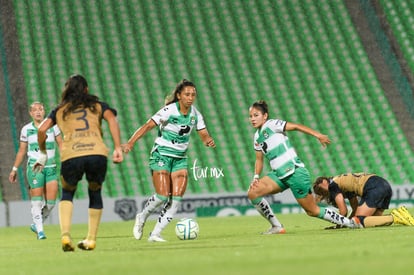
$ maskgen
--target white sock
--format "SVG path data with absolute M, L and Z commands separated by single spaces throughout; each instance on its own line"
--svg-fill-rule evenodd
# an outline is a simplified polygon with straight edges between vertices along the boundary
M 261 215 L 268 220 L 273 227 L 282 227 L 282 225 L 276 217 L 274 213 L 266 199 L 262 198 L 259 203 L 254 204 L 254 206 Z
M 344 216 L 343 216 L 336 212 L 328 208 L 324 207 L 320 207 L 320 213 L 318 217 L 325 220 L 342 226 L 351 227 L 353 226 L 350 219 Z
M 168 198 L 157 194 L 155 194 L 149 198 L 146 203 L 143 210 L 142 211 L 142 216 L 141 216 L 144 222 L 145 222 L 149 215 L 155 211 L 162 203 L 166 202 Z
M 46 204 L 43 206 L 42 210 L 42 214 L 43 222 L 47 219 L 50 214 L 52 210 L 55 206 L 56 202 L 55 200 L 47 200 Z
M 170 206 L 164 210 L 159 217 L 154 229 L 151 233 L 153 235 L 160 235 L 161 232 L 172 220 L 177 211 L 182 199 L 181 197 L 175 197 L 175 195 L 172 199 L 171 203 L 167 206 Z
M 31 200 L 31 211 L 33 223 L 35 224 L 37 232 L 39 232 L 43 231 L 43 226 L 42 211 L 43 201 L 41 200 Z

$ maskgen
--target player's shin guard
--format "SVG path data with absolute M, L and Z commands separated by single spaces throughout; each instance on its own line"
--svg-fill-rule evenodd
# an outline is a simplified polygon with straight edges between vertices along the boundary
M 173 196 L 171 202 L 165 210 L 160 216 L 151 234 L 156 235 L 160 235 L 161 232 L 172 220 L 177 211 L 182 199 L 182 197 L 177 196 Z
M 35 224 L 37 232 L 43 232 L 43 221 L 41 211 L 42 213 L 42 208 L 43 204 L 42 197 L 32 197 L 31 200 L 31 211 L 33 223 Z
M 260 197 L 251 201 L 251 202 L 259 213 L 265 218 L 269 221 L 272 226 L 282 227 L 281 223 L 279 221 L 276 217 L 267 200 L 262 197 Z
M 353 222 L 348 218 L 328 208 L 324 207 L 320 207 L 320 212 L 318 216 L 320 218 L 330 222 L 334 223 L 338 225 L 347 227 L 352 228 L 357 228 Z
M 55 206 L 56 204 L 56 200 L 47 200 L 45 205 L 43 206 L 42 211 L 42 216 L 44 222 L 49 216 L 52 210 Z
M 150 214 L 154 212 L 160 205 L 166 202 L 167 202 L 168 198 L 164 196 L 162 196 L 158 194 L 155 194 L 149 198 L 146 203 L 141 213 L 142 213 L 142 217 L 143 221 L 147 221 L 146 220 Z

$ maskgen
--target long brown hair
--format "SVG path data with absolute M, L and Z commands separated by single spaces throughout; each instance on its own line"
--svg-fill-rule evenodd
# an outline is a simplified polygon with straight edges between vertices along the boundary
M 63 112 L 63 119 L 70 113 L 75 110 L 81 108 L 89 108 L 92 112 L 96 113 L 96 104 L 99 100 L 98 96 L 88 94 L 88 84 L 86 80 L 83 76 L 77 74 L 69 77 L 64 86 L 59 107 L 66 106 Z
M 331 200 L 328 190 L 325 190 L 319 186 L 323 182 L 323 180 L 327 180 L 329 182 L 331 178 L 330 177 L 322 176 L 316 179 L 313 184 L 313 190 L 316 196 L 316 200 L 319 202 L 323 202 L 327 203 L 331 205 L 335 204 L 335 202 Z

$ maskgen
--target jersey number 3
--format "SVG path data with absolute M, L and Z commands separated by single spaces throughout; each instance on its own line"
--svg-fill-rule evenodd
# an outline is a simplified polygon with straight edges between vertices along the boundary
M 78 131 L 82 131 L 90 129 L 89 128 L 89 124 L 87 118 L 86 120 L 87 114 L 86 110 L 77 110 L 72 112 L 75 114 L 80 114 L 76 119 L 76 120 L 81 121 L 83 121 L 85 125 L 84 126 L 86 127 L 82 128 L 77 128 L 74 130 Z

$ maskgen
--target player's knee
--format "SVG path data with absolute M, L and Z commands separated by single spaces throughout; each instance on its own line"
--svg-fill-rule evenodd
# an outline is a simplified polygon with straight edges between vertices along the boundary
M 97 191 L 101 189 L 101 184 L 99 184 L 95 182 L 89 182 L 88 185 L 88 189 L 95 191 Z
M 68 184 L 64 178 L 62 176 L 61 179 L 62 189 L 65 189 L 69 191 L 75 191 L 77 187 L 76 185 L 72 185 Z
M 261 196 L 254 190 L 250 189 L 249 189 L 247 193 L 248 199 L 251 201 L 256 199 L 257 198 Z

